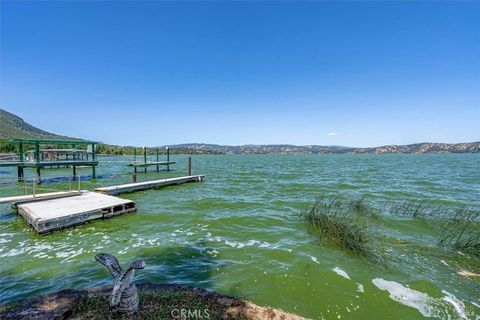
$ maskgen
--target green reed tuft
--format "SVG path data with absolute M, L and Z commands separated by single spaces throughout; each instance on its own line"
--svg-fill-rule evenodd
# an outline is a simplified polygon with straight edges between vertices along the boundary
M 429 204 L 427 202 L 420 200 L 408 200 L 403 202 L 392 204 L 390 210 L 391 214 L 395 215 L 399 215 L 415 217 L 421 218 L 439 216 L 445 215 L 448 213 L 440 207 Z
M 365 213 L 367 207 L 363 201 L 344 201 L 337 195 L 321 195 L 317 200 L 311 209 L 304 213 L 304 218 L 309 224 L 309 226 L 315 236 L 321 241 L 325 240 L 353 253 L 359 256 L 367 256 L 372 253 L 372 240 L 367 231 L 368 227 L 365 222 L 359 220 L 356 216 L 361 213 Z
M 439 245 L 444 246 L 449 246 L 467 253 L 480 257 L 480 211 L 464 206 L 456 210 L 453 216 L 454 217 L 446 218 L 442 225 L 442 234 L 440 238 Z
M 438 246 L 452 248 L 480 258 L 480 210 L 466 206 L 456 207 L 439 206 L 425 201 L 411 200 L 394 203 L 384 203 L 383 208 L 376 207 L 368 203 L 364 196 L 350 200 L 343 198 L 338 194 L 323 194 L 317 200 L 311 209 L 304 212 L 302 217 L 308 222 L 310 231 L 321 241 L 327 241 L 334 244 L 359 256 L 378 255 L 378 246 L 374 248 L 373 243 L 380 241 L 378 237 L 373 237 L 366 222 L 371 221 L 376 224 L 382 212 L 388 213 L 392 215 L 413 217 L 423 219 L 433 219 L 437 222 L 432 221 L 432 227 L 437 226 L 441 232 L 438 242 Z M 375 218 L 373 222 L 369 217 Z

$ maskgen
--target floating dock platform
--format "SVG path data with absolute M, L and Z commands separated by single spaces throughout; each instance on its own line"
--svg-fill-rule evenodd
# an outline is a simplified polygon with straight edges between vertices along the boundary
M 116 195 L 141 190 L 157 188 L 172 185 L 176 185 L 191 182 L 199 182 L 204 179 L 204 175 L 192 175 L 186 176 L 157 180 L 141 182 L 125 184 L 100 188 L 96 188 L 95 191 L 101 193 L 111 195 Z
M 134 201 L 119 198 L 95 192 L 82 192 L 80 195 L 25 203 L 17 205 L 18 211 L 38 233 L 46 233 L 72 226 L 78 225 L 90 220 L 103 218 L 107 218 L 125 213 L 136 211 L 136 205 Z
M 59 198 L 63 198 L 65 197 L 81 195 L 81 192 L 77 191 L 60 191 L 58 192 L 43 193 L 34 195 L 26 195 L 6 197 L 0 198 L 0 204 L 9 203 L 15 206 L 15 205 L 26 202 L 31 202 L 40 201 Z

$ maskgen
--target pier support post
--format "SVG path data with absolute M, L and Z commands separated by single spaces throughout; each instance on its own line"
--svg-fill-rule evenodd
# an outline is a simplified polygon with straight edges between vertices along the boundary
M 24 152 L 23 143 L 19 143 L 18 148 L 18 152 L 19 162 L 24 162 Z M 18 182 L 23 182 L 24 180 L 24 171 L 23 167 L 19 166 L 17 168 L 18 178 Z
M 188 176 L 191 176 L 192 174 L 192 158 L 190 157 L 188 157 Z
M 159 161 L 159 148 L 156 148 L 156 162 L 158 163 Z M 158 173 L 159 171 L 159 165 L 157 164 L 156 169 Z
M 19 161 L 22 162 L 24 161 L 24 150 L 23 143 L 19 143 Z
M 169 166 L 169 161 L 170 163 L 169 158 L 169 147 L 166 147 L 167 159 L 167 172 L 168 172 L 170 171 Z
M 76 177 L 76 167 L 74 164 L 73 169 L 73 176 Z
M 40 161 L 40 146 L 38 140 L 35 144 L 35 159 L 37 164 L 37 166 Z
M 23 182 L 24 180 L 24 171 L 23 167 L 18 166 L 17 168 L 18 174 L 18 182 Z
M 96 145 L 94 142 L 92 145 L 92 161 L 95 162 L 96 160 Z M 92 179 L 96 179 L 96 166 L 94 163 L 92 166 Z
M 41 170 L 39 166 L 37 166 L 36 170 L 37 174 L 37 178 L 36 179 L 38 184 L 41 184 Z
M 135 172 L 133 175 L 132 173 L 132 183 L 136 183 L 137 181 L 137 176 Z
M 146 147 L 143 147 L 144 159 L 144 165 L 145 163 L 144 169 L 145 174 L 147 171 L 147 164 L 146 166 L 147 160 L 147 151 Z

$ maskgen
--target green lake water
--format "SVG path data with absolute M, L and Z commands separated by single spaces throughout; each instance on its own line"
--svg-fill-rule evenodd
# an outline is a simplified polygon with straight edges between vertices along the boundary
M 102 252 L 115 254 L 123 266 L 140 257 L 146 261 L 146 268 L 136 273 L 136 282 L 176 283 L 205 288 L 251 300 L 257 304 L 277 307 L 309 318 L 344 319 L 417 319 L 425 317 L 448 319 L 480 319 L 480 276 L 465 277 L 458 273 L 462 270 L 480 274 L 480 261 L 461 252 L 438 247 L 439 221 L 435 218 L 424 219 L 383 214 L 372 221 L 369 230 L 378 240 L 378 250 L 384 251 L 384 262 L 356 257 L 334 246 L 318 242 L 308 231 L 308 227 L 297 214 L 311 207 L 318 194 L 335 192 L 346 198 L 365 196 L 369 204 L 382 208 L 388 203 L 419 199 L 443 209 L 464 204 L 478 208 L 480 204 L 480 154 L 416 155 L 387 155 L 215 155 L 193 156 L 193 172 L 205 174 L 206 181 L 127 194 L 120 196 L 137 202 L 138 212 L 109 219 L 93 221 L 84 225 L 43 236 L 37 235 L 9 205 L 0 205 L 0 247 L 1 301 L 4 302 L 68 288 L 83 288 L 111 284 L 111 279 L 105 268 L 95 261 L 94 254 Z M 82 181 L 82 189 L 131 182 L 131 168 L 127 168 L 123 157 L 102 158 L 97 171 L 99 178 L 95 181 Z M 0 168 L 0 196 L 23 194 L 23 186 L 9 187 L 17 168 Z M 138 174 L 138 181 L 183 175 L 186 170 L 187 156 L 171 156 L 177 163 L 173 172 Z M 40 187 L 50 189 L 65 189 L 69 183 L 52 178 L 71 174 L 66 168 L 42 171 L 45 182 Z M 79 173 L 86 176 L 91 174 L 90 169 L 79 169 Z M 27 176 L 33 177 L 33 171 L 27 171 Z

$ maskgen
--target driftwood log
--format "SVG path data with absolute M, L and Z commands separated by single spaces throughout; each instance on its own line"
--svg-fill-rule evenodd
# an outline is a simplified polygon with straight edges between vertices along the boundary
M 110 300 L 110 306 L 115 308 L 119 313 L 134 314 L 138 309 L 139 301 L 137 288 L 133 280 L 135 269 L 142 269 L 146 266 L 143 260 L 135 260 L 126 271 L 123 271 L 116 258 L 112 255 L 104 253 L 95 255 L 96 260 L 103 264 L 111 273 L 114 279 L 113 289 Z

